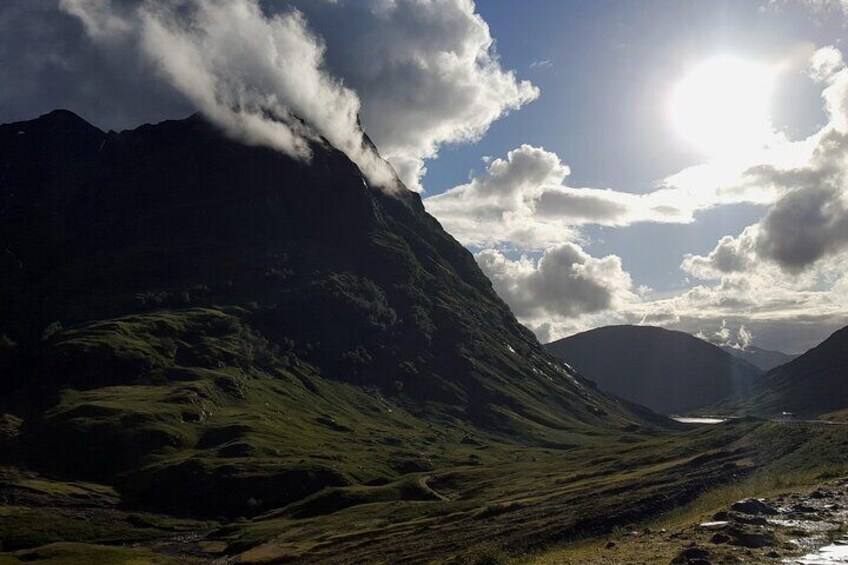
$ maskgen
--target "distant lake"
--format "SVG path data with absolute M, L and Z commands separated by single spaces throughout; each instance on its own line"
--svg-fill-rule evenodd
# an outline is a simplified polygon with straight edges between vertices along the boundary
M 681 423 L 690 424 L 713 425 L 722 423 L 727 421 L 727 418 L 709 417 L 680 417 L 672 416 L 672 419 Z

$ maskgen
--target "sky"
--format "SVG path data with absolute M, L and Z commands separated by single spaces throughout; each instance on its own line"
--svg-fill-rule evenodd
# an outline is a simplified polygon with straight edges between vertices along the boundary
M 54 0 L 5 0 L 0 8 L 0 123 L 29 119 L 58 107 L 71 109 L 100 128 L 119 130 L 201 111 L 236 138 L 309 160 L 309 142 L 325 137 L 357 163 L 376 190 L 400 190 L 395 173 L 409 189 L 420 192 L 428 211 L 469 250 L 518 318 L 546 342 L 601 325 L 626 323 L 659 325 L 696 334 L 717 343 L 802 352 L 848 323 L 848 94 L 847 0 L 618 1 L 492 0 Z M 378 156 L 363 139 L 360 123 L 379 149 Z

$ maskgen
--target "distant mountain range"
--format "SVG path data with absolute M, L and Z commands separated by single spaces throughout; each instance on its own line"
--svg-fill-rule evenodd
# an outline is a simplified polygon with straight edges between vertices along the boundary
M 595 329 L 556 341 L 546 346 L 549 351 L 569 364 L 582 375 L 596 382 L 600 389 L 666 414 L 684 413 L 705 408 L 727 398 L 741 399 L 747 396 L 762 373 L 758 368 L 714 345 L 686 333 L 647 326 L 609 326 Z
M 789 354 L 777 351 L 763 349 L 755 346 L 749 346 L 744 349 L 730 346 L 720 346 L 723 350 L 733 355 L 746 361 L 764 371 L 768 371 L 776 367 L 787 363 L 798 357 L 801 354 Z
M 788 411 L 796 416 L 809 418 L 848 408 L 848 326 L 834 333 L 823 342 L 785 365 L 774 368 L 757 381 L 748 398 L 742 403 L 729 402 L 728 405 L 746 412 L 764 416 L 776 416 Z

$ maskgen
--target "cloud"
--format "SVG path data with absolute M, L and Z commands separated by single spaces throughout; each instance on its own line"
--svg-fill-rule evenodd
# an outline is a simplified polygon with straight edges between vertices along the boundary
M 751 344 L 753 340 L 753 333 L 743 324 L 739 325 L 735 333 L 729 327 L 726 320 L 722 320 L 721 325 L 715 331 L 707 332 L 701 331 L 694 335 L 699 338 L 719 346 L 728 347 L 745 351 Z
M 295 10 L 266 16 L 255 0 L 178 0 L 171 2 L 146 2 L 136 6 L 114 4 L 108 1 L 60 0 L 61 8 L 81 21 L 91 39 L 105 48 L 122 50 L 151 64 L 169 83 L 230 134 L 248 143 L 266 145 L 300 159 L 309 159 L 309 141 L 317 141 L 321 135 L 347 154 L 376 185 L 391 187 L 394 179 L 392 170 L 366 142 L 358 125 L 359 99 L 355 93 L 329 74 L 323 67 L 325 47 L 309 30 L 302 15 Z
M 812 268 L 827 269 L 828 265 L 822 263 L 825 259 L 838 256 L 848 251 L 848 168 L 848 136 L 832 131 L 822 138 L 822 149 L 808 166 L 793 170 L 762 169 L 759 174 L 773 184 L 782 186 L 784 193 L 757 224 L 748 227 L 738 236 L 724 236 L 707 256 L 687 255 L 681 266 L 684 271 L 700 279 L 714 279 L 729 273 L 749 272 L 754 268 L 762 270 L 775 266 L 788 275 L 799 275 Z
M 757 226 L 750 226 L 739 237 L 727 236 L 722 237 L 714 249 L 706 256 L 687 254 L 680 267 L 684 272 L 702 280 L 717 279 L 725 274 L 743 272 L 753 267 L 757 259 L 755 253 L 757 234 Z
M 532 326 L 536 320 L 576 318 L 584 314 L 598 313 L 635 299 L 629 274 L 623 270 L 620 258 L 614 255 L 598 258 L 591 257 L 575 244 L 566 243 L 549 249 L 537 260 L 524 256 L 516 260 L 511 260 L 497 250 L 489 249 L 477 253 L 475 257 L 482 270 L 491 280 L 496 291 L 511 307 L 518 318 Z
M 634 293 L 626 271 L 626 284 L 598 285 L 620 299 L 603 302 L 604 292 L 586 294 L 598 301 L 573 299 L 560 303 L 549 298 L 558 287 L 550 281 L 544 288 L 540 282 L 563 278 L 561 295 L 584 296 L 570 285 L 572 273 L 549 268 L 543 278 L 544 260 L 509 259 L 501 252 L 488 249 L 476 257 L 502 297 L 541 339 L 550 340 L 601 324 L 618 323 L 653 324 L 695 333 L 712 333 L 724 321 L 736 329 L 731 337 L 734 344 L 751 343 L 755 334 L 758 344 L 798 351 L 848 319 L 848 276 L 848 130 L 848 73 L 838 49 L 826 48 L 815 52 L 810 60 L 809 76 L 822 85 L 822 99 L 828 118 L 827 126 L 805 139 L 794 141 L 783 139 L 762 150 L 697 165 L 661 180 L 650 193 L 634 194 L 608 189 L 570 187 L 567 183 L 571 170 L 554 152 L 524 144 L 500 158 L 486 160 L 487 168 L 467 183 L 425 200 L 426 207 L 459 239 L 469 246 L 544 252 L 543 259 L 555 250 L 582 241 L 581 227 L 591 224 L 615 227 L 640 222 L 691 222 L 698 211 L 730 203 L 747 202 L 764 206 L 764 217 L 738 234 L 723 236 L 710 253 L 685 255 L 680 267 L 686 275 L 702 282 L 683 291 L 660 293 L 650 291 Z
M 11 80 L 0 81 L 0 121 L 28 119 L 58 107 L 68 107 L 105 129 L 121 129 L 152 121 L 175 118 L 202 109 L 232 133 L 251 142 L 265 143 L 301 157 L 307 150 L 306 140 L 322 135 L 353 158 L 373 179 L 385 181 L 392 174 L 363 142 L 356 123 L 358 113 L 367 133 L 411 189 L 421 191 L 426 159 L 436 158 L 442 145 L 477 141 L 493 122 L 539 97 L 538 89 L 501 65 L 490 30 L 471 0 L 367 0 L 355 1 L 273 0 L 65 0 L 50 2 L 7 0 L 0 3 L 0 67 Z M 304 129 L 289 113 L 304 118 L 315 131 Z
M 547 69 L 553 66 L 553 62 L 549 59 L 542 59 L 540 60 L 535 60 L 529 64 L 529 69 Z
M 796 2 L 806 6 L 813 10 L 814 12 L 821 13 L 833 12 L 848 15 L 848 0 L 794 0 Z M 770 4 L 775 5 L 792 1 L 792 0 L 770 0 Z
M 472 0 L 360 0 L 331 3 L 303 0 L 294 2 L 326 42 L 328 63 L 333 72 L 358 93 L 362 102 L 362 119 L 366 130 L 409 188 L 421 191 L 420 179 L 426 173 L 425 160 L 435 158 L 442 145 L 477 141 L 486 132 L 491 124 L 509 112 L 520 108 L 539 96 L 539 90 L 528 81 L 518 79 L 515 73 L 501 66 L 488 25 L 475 10 Z
M 662 185 L 651 193 L 637 194 L 609 189 L 569 187 L 566 183 L 571 171 L 556 154 L 539 147 L 524 144 L 508 152 L 507 157 L 488 160 L 486 170 L 466 183 L 426 199 L 425 204 L 429 212 L 438 218 L 455 237 L 469 246 L 512 246 L 526 250 L 539 250 L 578 238 L 578 227 L 590 224 L 617 227 L 627 226 L 637 222 L 686 223 L 693 221 L 695 212 L 718 204 L 722 200 L 735 202 L 761 199 L 741 192 L 729 196 L 720 194 L 721 183 L 694 195 L 699 186 L 687 188 L 691 183 L 687 177 L 675 180 L 680 186 Z
M 707 256 L 688 255 L 681 266 L 685 272 L 702 279 L 714 279 L 729 273 L 765 270 L 776 267 L 787 274 L 796 276 L 812 269 L 818 276 L 831 270 L 825 261 L 848 252 L 848 70 L 845 66 L 840 52 L 830 46 L 817 51 L 811 58 L 810 75 L 827 86 L 821 95 L 830 121 L 822 130 L 811 137 L 816 143 L 806 162 L 794 167 L 763 165 L 750 168 L 749 174 L 761 185 L 773 187 L 780 196 L 757 224 L 748 227 L 738 236 L 724 236 Z
M 840 51 L 834 47 L 830 46 L 826 46 L 815 51 L 810 60 L 810 77 L 819 82 L 823 82 L 828 80 L 840 71 L 844 66 L 842 55 Z

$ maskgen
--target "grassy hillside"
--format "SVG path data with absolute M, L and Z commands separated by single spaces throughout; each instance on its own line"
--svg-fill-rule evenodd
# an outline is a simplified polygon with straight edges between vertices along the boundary
M 821 344 L 788 363 L 769 371 L 762 379 L 743 402 L 725 402 L 722 407 L 765 416 L 775 416 L 788 411 L 799 417 L 813 418 L 832 412 L 845 410 L 848 405 L 848 328 L 843 328 L 833 334 Z

